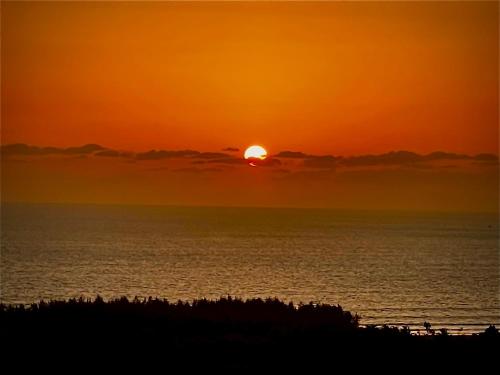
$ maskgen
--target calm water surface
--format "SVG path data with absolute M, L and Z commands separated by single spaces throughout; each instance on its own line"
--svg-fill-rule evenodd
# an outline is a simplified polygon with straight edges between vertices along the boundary
M 158 296 L 170 299 L 216 298 L 228 294 L 245 298 L 273 296 L 296 302 L 318 301 L 337 304 L 361 315 L 363 324 L 407 324 L 420 329 L 425 319 L 435 326 L 467 331 L 482 330 L 488 322 L 500 325 L 498 216 L 482 214 L 437 214 L 254 208 L 189 208 L 81 205 L 2 205 L 1 258 L 1 299 L 3 303 L 28 303 L 42 299 L 58 299 L 99 294 L 107 298 L 122 296 Z

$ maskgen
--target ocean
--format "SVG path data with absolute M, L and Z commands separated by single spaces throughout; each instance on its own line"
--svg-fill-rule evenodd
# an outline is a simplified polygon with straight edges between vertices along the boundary
M 98 294 L 106 298 L 156 296 L 174 301 L 201 298 L 216 298 L 229 295 L 243 298 L 260 297 L 275 297 L 296 303 L 313 301 L 334 304 L 361 316 L 361 324 L 409 325 L 414 330 L 423 330 L 424 321 L 430 322 L 433 328 L 446 328 L 451 332 L 477 332 L 492 324 L 500 325 L 500 282 L 499 217 L 493 214 L 478 214 L 352 211 L 280 208 L 234 208 L 38 204 L 3 204 L 1 208 L 1 302 L 5 304 L 31 303 L 39 300 L 62 299 L 81 296 L 94 297 Z

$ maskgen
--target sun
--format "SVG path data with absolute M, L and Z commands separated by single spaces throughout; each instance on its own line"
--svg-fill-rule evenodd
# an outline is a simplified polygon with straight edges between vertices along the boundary
M 246 149 L 244 153 L 244 158 L 248 160 L 249 160 L 249 164 L 252 166 L 257 166 L 259 161 L 265 160 L 267 156 L 267 152 L 262 146 L 258 145 L 252 145 Z

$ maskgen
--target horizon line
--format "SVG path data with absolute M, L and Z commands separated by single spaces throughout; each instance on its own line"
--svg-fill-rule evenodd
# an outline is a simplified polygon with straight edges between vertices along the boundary
M 381 209 L 377 208 L 351 208 L 329 207 L 297 206 L 263 205 L 221 205 L 199 204 L 186 204 L 136 203 L 130 202 L 126 203 L 110 202 L 76 202 L 66 201 L 62 202 L 50 201 L 46 202 L 36 201 L 8 201 L 0 200 L 0 208 L 6 205 L 52 205 L 67 206 L 71 205 L 80 206 L 104 206 L 127 207 L 174 208 L 182 208 L 225 209 L 262 209 L 291 210 L 316 211 L 358 212 L 373 213 L 379 212 L 396 213 L 441 214 L 450 215 L 448 214 L 461 215 L 477 214 L 496 215 L 500 212 L 500 206 L 494 211 L 483 211 L 445 210 L 418 209 L 396 208 Z

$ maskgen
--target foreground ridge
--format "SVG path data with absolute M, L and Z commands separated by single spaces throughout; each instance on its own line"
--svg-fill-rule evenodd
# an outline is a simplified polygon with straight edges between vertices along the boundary
M 340 306 L 319 303 L 297 304 L 283 302 L 276 298 L 242 300 L 229 296 L 215 300 L 199 299 L 191 302 L 183 301 L 171 302 L 165 299 L 149 298 L 129 300 L 125 297 L 106 301 L 98 295 L 94 300 L 81 297 L 64 301 L 43 301 L 29 305 L 0 305 L 0 317 L 3 341 L 23 353 L 35 353 L 46 356 L 69 352 L 87 353 L 109 353 L 115 350 L 133 355 L 160 353 L 164 358 L 177 359 L 191 357 L 210 359 L 224 357 L 224 368 L 251 368 L 259 363 L 288 367 L 322 365 L 334 358 L 339 361 L 354 353 L 359 356 L 402 355 L 423 356 L 428 359 L 465 358 L 486 361 L 500 346 L 500 335 L 495 327 L 491 326 L 482 334 L 453 336 L 442 330 L 436 333 L 429 328 L 426 335 L 413 335 L 407 327 L 370 326 L 364 327 L 359 326 L 360 317 L 345 310 Z M 284 357 L 293 357 L 293 362 L 283 362 Z M 203 363 L 191 363 L 195 367 Z

